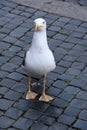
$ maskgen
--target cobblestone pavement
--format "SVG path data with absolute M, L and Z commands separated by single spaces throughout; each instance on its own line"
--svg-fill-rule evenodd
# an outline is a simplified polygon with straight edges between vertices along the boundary
M 81 6 L 87 6 L 87 0 L 57 0 L 60 1 L 69 2 L 75 4 L 77 4 Z
M 87 61 L 87 23 L 82 21 L 77 20 L 52 14 L 35 9 L 24 6 L 19 5 L 8 1 L 9 0 L 0 0 L 0 130 L 54 130 L 87 130 L 87 65 L 86 67 Z M 22 69 L 21 64 L 23 60 L 24 54 L 27 49 L 30 45 L 33 33 L 33 20 L 38 17 L 44 17 L 47 21 L 47 25 L 49 45 L 54 53 L 56 61 L 57 66 L 55 70 L 47 75 L 47 84 L 46 93 L 54 97 L 54 100 L 48 103 L 38 101 L 38 97 L 34 100 L 25 100 L 25 96 L 27 91 L 28 85 L 27 83 L 28 81 L 25 71 Z M 32 84 L 32 89 L 38 92 L 38 89 L 41 93 L 41 85 L 36 85 L 36 79 L 33 79 Z M 41 78 L 40 81 L 41 83 Z

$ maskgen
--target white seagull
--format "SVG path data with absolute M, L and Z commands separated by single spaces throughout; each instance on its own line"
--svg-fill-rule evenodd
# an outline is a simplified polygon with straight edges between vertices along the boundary
M 46 77 L 47 73 L 55 69 L 56 66 L 54 57 L 52 52 L 49 47 L 47 42 L 46 25 L 46 21 L 42 18 L 38 18 L 34 20 L 35 27 L 35 31 L 34 32 L 32 41 L 31 46 L 27 52 L 24 60 L 24 64 L 23 64 L 25 69 L 26 69 L 29 75 L 29 84 L 28 93 L 27 91 L 26 99 L 34 99 L 37 95 L 37 93 L 31 91 L 30 86 L 31 80 L 31 76 L 35 74 L 42 75 L 44 76 L 43 81 L 43 90 L 42 94 L 39 99 L 41 101 L 49 102 L 49 101 L 53 99 L 51 96 L 46 95 L 45 91 Z

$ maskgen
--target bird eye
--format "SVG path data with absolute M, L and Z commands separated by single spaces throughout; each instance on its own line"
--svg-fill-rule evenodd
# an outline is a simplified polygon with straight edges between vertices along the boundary
M 45 22 L 46 21 L 43 21 L 43 25 Z

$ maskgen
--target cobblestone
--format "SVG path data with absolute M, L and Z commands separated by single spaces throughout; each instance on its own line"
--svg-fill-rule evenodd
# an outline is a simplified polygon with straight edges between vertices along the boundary
M 59 123 L 56 122 L 52 124 L 52 128 L 51 126 L 48 130 L 54 130 L 52 129 L 59 130 L 57 129 L 62 130 L 67 130 L 68 127 L 66 125 Z
M 75 121 L 75 117 L 70 117 L 66 115 L 61 115 L 58 120 L 58 122 L 64 123 L 65 124 L 70 125 Z
M 26 130 L 32 125 L 32 121 L 30 119 L 24 118 L 19 118 L 15 124 L 13 126 L 17 128 Z
M 64 108 L 67 106 L 68 102 L 67 101 L 60 98 L 56 98 L 52 103 L 54 106 Z
M 87 66 L 86 68 L 87 60 L 87 48 L 86 50 L 87 44 L 87 23 L 77 19 L 77 20 L 72 18 L 50 13 L 42 11 L 42 9 L 37 9 L 30 7 L 24 6 L 20 4 L 16 4 L 8 0 L 1 0 L 0 3 L 0 62 L 0 119 L 0 130 L 36 130 L 40 129 L 45 130 L 78 130 L 86 130 L 87 124 L 87 109 L 86 111 L 87 105 Z M 47 94 L 51 95 L 54 99 L 48 103 L 38 101 L 39 95 L 33 100 L 26 100 L 25 97 L 27 90 L 28 85 L 26 73 L 21 66 L 25 52 L 30 46 L 33 34 L 34 29 L 33 28 L 33 20 L 38 17 L 42 17 L 46 19 L 47 23 L 47 31 L 49 46 L 53 52 L 55 57 L 57 66 L 55 70 L 47 75 L 46 92 Z M 41 94 L 42 89 L 41 85 L 34 85 L 38 81 L 35 79 L 33 79 L 31 85 L 33 90 Z M 68 2 L 73 2 L 78 4 L 78 0 L 70 1 L 64 0 Z M 83 1 L 82 5 L 83 4 L 87 4 Z M 81 0 L 79 2 L 81 5 Z M 40 79 L 41 84 L 42 79 Z
M 43 116 L 39 118 L 39 121 L 47 125 L 51 125 L 53 123 L 54 119 L 54 118 L 46 116 Z
M 25 117 L 30 118 L 34 120 L 40 119 L 38 118 L 41 116 L 41 112 L 40 112 L 36 110 L 30 109 L 32 110 L 27 111 L 24 116 Z
M 43 124 L 38 122 L 38 123 L 33 124 L 33 127 L 32 125 L 31 130 L 39 130 L 37 129 L 47 130 L 49 128 L 47 126 Z
M 76 108 L 74 107 L 68 106 L 64 112 L 64 114 L 68 115 L 69 116 L 74 117 L 72 116 L 77 117 L 78 116 L 81 110 L 81 109 Z
M 17 67 L 18 66 L 12 63 L 7 63 L 1 67 L 1 71 L 2 70 L 10 72 L 13 72 Z
M 0 99 L 0 109 L 3 110 L 7 110 L 10 106 L 11 108 L 11 106 L 13 103 L 14 102 L 6 99 Z
M 10 108 L 6 111 L 5 115 L 11 118 L 16 119 L 20 117 L 22 113 L 22 111 L 12 107 Z
M 0 116 L 0 126 L 2 129 L 7 128 L 11 125 L 13 124 L 14 120 L 7 117 L 6 116 L 2 116 L 1 118 Z
M 58 118 L 56 117 L 60 117 L 59 116 L 62 112 L 62 108 L 60 109 L 61 108 L 57 109 L 56 107 L 52 106 L 50 107 L 48 107 L 44 113 L 49 116 L 54 118 L 54 117 Z
M 86 130 L 87 124 L 87 122 L 82 120 L 77 120 L 77 121 L 74 125 L 74 127 L 78 128 L 82 130 Z
M 6 93 L 4 97 L 8 99 L 16 101 L 17 100 L 21 97 L 21 94 L 17 92 L 10 90 L 10 91 Z

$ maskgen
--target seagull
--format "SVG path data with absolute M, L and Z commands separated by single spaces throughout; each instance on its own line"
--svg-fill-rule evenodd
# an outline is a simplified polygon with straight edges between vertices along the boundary
M 35 98 L 37 95 L 37 93 L 33 92 L 30 87 L 31 83 L 31 79 L 32 75 L 36 74 L 39 75 L 43 75 L 43 90 L 41 95 L 39 99 L 40 101 L 49 102 L 51 100 L 53 100 L 53 97 L 50 96 L 45 93 L 46 77 L 47 73 L 50 72 L 55 69 L 56 66 L 55 61 L 53 54 L 48 45 L 47 39 L 46 26 L 46 20 L 42 18 L 38 18 L 34 20 L 35 29 L 32 40 L 31 45 L 31 46 L 27 52 L 26 53 L 23 63 L 24 68 L 28 73 L 29 78 L 28 91 L 26 97 L 26 99 L 35 99 Z

